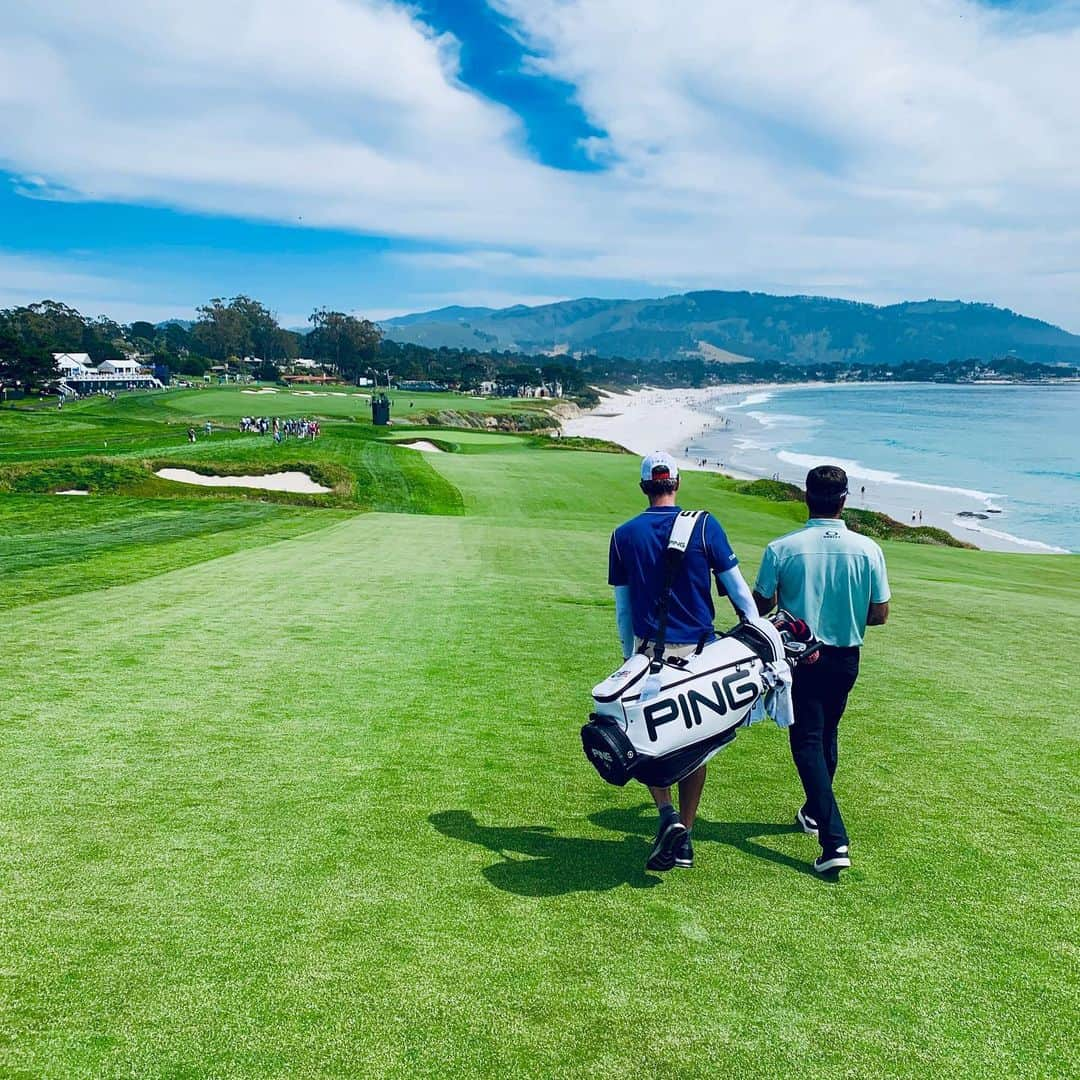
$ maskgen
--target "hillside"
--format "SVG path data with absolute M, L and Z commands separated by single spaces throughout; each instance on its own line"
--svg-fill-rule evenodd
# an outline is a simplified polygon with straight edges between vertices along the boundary
M 627 300 L 580 299 L 533 307 L 519 305 L 504 309 L 452 307 L 388 319 L 381 324 L 389 339 L 437 347 L 520 350 L 526 352 L 573 351 L 648 360 L 698 354 L 717 363 L 745 358 L 777 362 L 895 364 L 922 359 L 944 362 L 978 357 L 989 360 L 1008 355 L 1045 363 L 1080 363 L 1080 337 L 1051 324 L 990 305 L 932 300 L 884 306 L 808 296 L 784 297 L 745 292 L 701 291 L 659 299 Z

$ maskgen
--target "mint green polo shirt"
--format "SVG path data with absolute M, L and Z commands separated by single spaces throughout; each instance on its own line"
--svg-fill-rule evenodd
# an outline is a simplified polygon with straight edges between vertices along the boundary
M 763 597 L 777 596 L 779 607 L 804 620 L 819 640 L 826 644 L 842 647 L 862 645 L 870 603 L 883 603 L 891 599 L 883 551 L 872 539 L 849 530 L 843 520 L 828 518 L 809 520 L 805 527 L 772 541 L 765 549 L 754 590 Z

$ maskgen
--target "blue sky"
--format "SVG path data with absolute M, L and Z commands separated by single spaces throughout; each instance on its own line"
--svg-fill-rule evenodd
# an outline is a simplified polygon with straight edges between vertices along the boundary
M 932 296 L 993 301 L 1080 330 L 1080 129 L 1072 103 L 1080 96 L 1080 6 L 1073 2 L 977 3 L 972 0 L 824 0 L 814 5 L 736 0 L 423 0 L 410 6 L 383 0 L 238 0 L 224 8 L 207 0 L 123 0 L 85 12 L 61 0 L 0 4 L 0 305 L 50 297 L 123 319 L 184 315 L 208 297 L 246 292 L 270 304 L 286 324 L 300 324 L 321 304 L 377 316 L 450 304 L 536 303 L 580 295 L 643 296 L 707 287 L 819 293 L 883 302 Z

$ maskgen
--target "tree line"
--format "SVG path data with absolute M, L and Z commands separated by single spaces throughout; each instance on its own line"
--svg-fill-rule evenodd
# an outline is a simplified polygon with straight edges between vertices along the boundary
M 973 378 L 987 364 L 976 358 L 946 362 L 915 360 L 895 365 L 785 363 L 773 359 L 738 363 L 715 363 L 692 353 L 647 360 L 610 356 L 540 356 L 515 352 L 429 347 L 385 340 L 378 325 L 367 319 L 321 307 L 311 313 L 307 332 L 281 328 L 274 312 L 260 302 L 244 295 L 213 299 L 198 308 L 195 321 L 119 323 L 106 317 L 91 318 L 53 299 L 0 311 L 0 388 L 45 389 L 58 378 L 53 352 L 86 352 L 94 364 L 137 354 L 174 374 L 199 377 L 216 365 L 243 366 L 258 379 L 274 382 L 296 358 L 307 357 L 348 381 L 387 371 L 397 380 L 425 380 L 468 392 L 490 383 L 508 394 L 519 386 L 560 383 L 565 394 L 587 404 L 598 400 L 593 386 L 631 387 L 638 384 L 693 387 L 722 382 L 876 381 L 881 379 L 960 382 Z M 991 362 L 1001 375 L 1027 379 L 1075 374 L 1077 370 L 1032 363 L 1011 355 Z
M 176 320 L 155 324 L 141 319 L 124 325 L 106 317 L 90 318 L 54 299 L 0 311 L 0 385 L 28 389 L 46 388 L 58 378 L 53 353 L 87 353 L 94 364 L 136 354 L 176 375 L 199 377 L 217 365 L 243 366 L 259 380 L 274 381 L 296 358 L 308 358 L 350 382 L 388 370 L 398 379 L 430 380 L 468 391 L 488 381 L 507 386 L 559 381 L 569 394 L 585 389 L 585 374 L 573 365 L 511 352 L 494 353 L 430 348 L 384 340 L 378 326 L 370 320 L 323 307 L 312 312 L 306 332 L 282 328 L 274 312 L 258 300 L 242 295 L 227 299 L 215 297 L 196 309 L 197 318 L 190 322 Z
M 275 314 L 260 301 L 241 295 L 229 299 L 213 298 L 196 310 L 197 318 L 189 324 L 178 320 L 157 324 L 139 320 L 124 325 L 106 317 L 89 318 L 68 305 L 52 300 L 0 310 L 0 383 L 31 388 L 45 387 L 58 377 L 52 354 L 59 352 L 87 353 L 94 364 L 135 354 L 147 358 L 147 362 L 181 375 L 200 376 L 216 365 L 236 366 L 248 360 L 256 377 L 275 380 L 283 367 L 302 355 L 332 367 L 345 379 L 354 380 L 378 358 L 381 331 L 372 321 L 321 307 L 310 315 L 311 330 L 303 333 L 281 327 Z

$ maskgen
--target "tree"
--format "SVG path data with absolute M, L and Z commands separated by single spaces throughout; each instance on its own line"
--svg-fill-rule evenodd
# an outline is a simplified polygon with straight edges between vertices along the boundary
M 314 359 L 324 364 L 334 366 L 342 376 L 354 381 L 377 359 L 382 335 L 381 330 L 371 321 L 322 308 L 313 312 L 309 319 L 313 328 L 306 338 Z
M 45 350 L 60 352 L 70 352 L 81 351 L 87 320 L 76 310 L 56 301 L 45 300 L 27 306 L 10 309 L 2 313 L 5 321 L 24 351 Z
M 152 347 L 158 336 L 157 328 L 151 323 L 147 321 L 135 321 L 128 326 L 127 331 L 128 340 L 145 347 Z
M 246 322 L 237 310 L 220 298 L 214 298 L 197 309 L 199 317 L 191 332 L 191 337 L 208 357 L 223 362 L 230 353 L 247 354 L 250 350 L 250 336 Z
M 280 371 L 276 365 L 271 361 L 267 359 L 263 359 L 257 369 L 255 374 L 257 379 L 261 381 L 272 382 L 276 382 L 280 380 Z
M 15 387 L 25 390 L 45 387 L 56 379 L 59 373 L 51 352 L 47 349 L 39 348 L 28 349 L 23 346 L 14 327 L 8 318 L 9 312 L 0 312 L 0 388 L 7 389 Z
M 240 295 L 230 300 L 229 307 L 238 317 L 246 328 L 247 339 L 251 348 L 245 351 L 237 350 L 240 356 L 254 355 L 262 359 L 276 359 L 281 356 L 282 351 L 281 330 L 274 315 L 265 305 L 244 295 Z
M 204 374 L 210 367 L 210 361 L 205 358 L 185 351 L 180 355 L 176 365 L 176 370 L 181 374 L 198 377 Z
M 199 317 L 189 336 L 190 344 L 213 359 L 223 361 L 232 356 L 241 358 L 254 355 L 262 359 L 278 362 L 296 354 L 296 335 L 281 329 L 274 314 L 262 303 L 245 295 L 239 295 L 228 300 L 214 298 L 197 309 Z M 166 332 L 175 334 L 174 324 L 170 324 Z
M 190 350 L 193 344 L 190 332 L 184 326 L 177 322 L 169 322 L 164 327 L 162 333 L 165 348 L 169 353 L 180 354 Z
M 43 301 L 35 304 L 0 311 L 0 384 L 6 387 L 19 386 L 24 389 L 44 388 L 60 377 L 52 352 L 77 351 L 81 342 L 86 322 L 77 311 L 55 301 Z
M 128 343 L 120 325 L 105 316 L 100 316 L 96 319 L 85 322 L 82 337 L 82 351 L 87 352 L 95 363 L 120 357 L 128 350 Z

